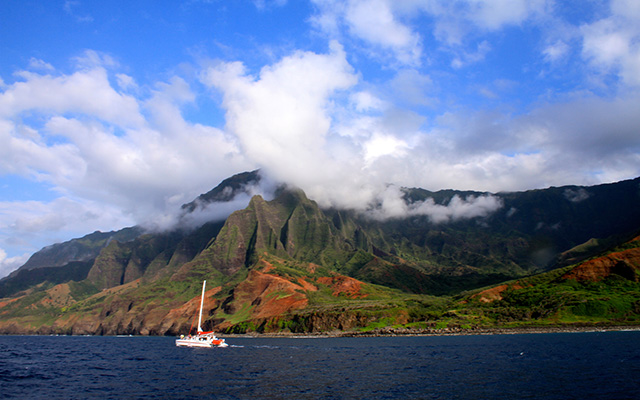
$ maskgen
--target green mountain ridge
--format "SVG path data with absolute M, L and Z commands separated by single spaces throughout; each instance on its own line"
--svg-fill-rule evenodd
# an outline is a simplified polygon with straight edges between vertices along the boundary
M 475 318 L 502 309 L 511 296 L 504 296 L 497 302 L 479 303 L 470 296 L 459 302 L 465 292 L 542 273 L 555 273 L 628 242 L 640 229 L 640 178 L 613 184 L 584 187 L 573 186 L 523 192 L 494 194 L 502 206 L 492 213 L 434 224 L 427 215 L 381 220 L 351 210 L 321 209 L 300 190 L 279 186 L 270 202 L 259 196 L 252 197 L 247 208 L 232 213 L 225 221 L 210 221 L 196 229 L 148 234 L 136 227 L 107 234 L 97 233 L 40 250 L 22 268 L 0 281 L 0 333 L 139 334 L 177 334 L 188 330 L 197 306 L 197 298 L 202 280 L 208 281 L 206 326 L 227 332 L 314 332 L 330 330 L 373 329 L 396 325 L 430 327 L 449 323 L 459 326 L 496 326 L 531 321 L 531 315 L 523 311 L 511 320 L 491 317 Z M 182 208 L 185 215 L 201 207 L 214 207 L 259 184 L 259 171 L 236 175 Z M 427 200 L 446 208 L 455 196 L 465 199 L 489 194 L 448 190 L 432 192 L 416 188 L 403 190 L 408 205 Z M 634 292 L 637 281 L 625 279 L 625 285 L 609 284 L 614 290 Z M 635 323 L 633 305 L 627 319 L 616 317 L 618 322 Z M 606 319 L 591 320 L 584 315 L 583 322 L 604 323 Z M 571 323 L 576 321 L 559 318 L 556 323 Z M 466 311 L 446 312 L 451 306 Z

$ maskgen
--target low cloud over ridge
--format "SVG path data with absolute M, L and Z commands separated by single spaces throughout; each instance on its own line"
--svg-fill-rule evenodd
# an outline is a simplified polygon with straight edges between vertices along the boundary
M 394 185 L 389 185 L 385 191 L 379 195 L 377 205 L 367 210 L 365 214 L 380 220 L 395 218 L 403 218 L 415 216 L 427 216 L 431 222 L 436 224 L 465 219 L 488 216 L 499 209 L 503 207 L 502 199 L 497 196 L 486 194 L 477 196 L 471 195 L 463 198 L 456 194 L 445 204 L 437 204 L 432 196 L 422 201 L 408 203 L 405 198 L 405 194 L 403 190 Z

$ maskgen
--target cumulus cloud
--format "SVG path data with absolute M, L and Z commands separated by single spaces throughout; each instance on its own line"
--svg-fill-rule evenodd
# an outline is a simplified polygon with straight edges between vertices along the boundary
M 400 61 L 406 64 L 418 64 L 421 56 L 420 36 L 398 20 L 391 10 L 391 4 L 384 0 L 355 0 L 348 3 L 344 17 L 349 29 L 352 34 L 373 44 L 393 51 Z
M 73 112 L 78 112 L 98 117 L 106 122 L 120 124 L 126 126 L 143 126 L 144 118 L 140 112 L 139 106 L 135 98 L 118 92 L 113 89 L 109 82 L 106 69 L 98 67 L 88 70 L 78 71 L 70 75 L 52 76 L 23 71 L 18 74 L 23 80 L 10 85 L 0 96 L 0 117 L 11 117 L 27 111 L 36 111 L 59 114 Z
M 27 213 L 12 212 L 13 219 L 4 218 L 4 229 L 18 236 L 41 230 L 47 232 L 78 229 L 86 231 L 139 223 L 163 228 L 179 222 L 178 208 L 234 173 L 259 167 L 273 178 L 299 187 L 320 204 L 366 211 L 382 201 L 378 216 L 424 214 L 439 222 L 465 216 L 484 215 L 498 205 L 488 197 L 454 199 L 447 206 L 435 204 L 404 205 L 400 192 L 390 190 L 388 184 L 435 189 L 451 187 L 484 191 L 516 190 L 562 184 L 586 184 L 623 179 L 638 173 L 640 141 L 637 131 L 640 100 L 632 94 L 609 101 L 586 94 L 560 103 L 542 105 L 525 114 L 513 116 L 498 112 L 460 110 L 444 113 L 430 120 L 406 108 L 432 104 L 424 100 L 434 90 L 431 78 L 412 69 L 401 69 L 383 86 L 373 87 L 361 81 L 341 46 L 334 42 L 326 53 L 296 51 L 251 75 L 241 62 L 218 62 L 203 69 L 200 80 L 221 96 L 227 126 L 218 128 L 190 122 L 183 117 L 183 108 L 196 100 L 193 84 L 178 75 L 143 89 L 131 78 L 118 72 L 109 58 L 90 53 L 72 74 L 20 72 L 18 81 L 7 85 L 0 95 L 0 171 L 50 183 L 61 197 L 50 203 L 29 204 Z M 223 217 L 249 200 L 247 196 L 225 206 L 204 207 L 181 222 L 190 227 L 207 218 Z M 96 90 L 103 98 L 94 100 L 85 91 Z M 57 102 L 50 96 L 49 89 L 65 97 Z M 26 117 L 36 113 L 42 117 L 35 120 Z M 484 210 L 478 214 L 468 210 Z
M 195 100 L 188 84 L 182 78 L 174 77 L 167 83 L 158 83 L 148 98 L 142 99 L 118 92 L 109 82 L 107 68 L 97 67 L 65 75 L 53 76 L 28 73 L 21 75 L 26 79 L 8 86 L 0 96 L 0 133 L 3 137 L 3 171 L 24 175 L 36 175 L 40 178 L 90 198 L 121 198 L 120 204 L 130 203 L 126 208 L 135 208 L 135 202 L 162 202 L 162 196 L 169 196 L 179 192 L 180 180 L 185 179 L 204 189 L 246 165 L 239 154 L 234 140 L 219 129 L 187 122 L 182 115 L 180 107 Z M 45 117 L 42 126 L 31 126 L 29 120 L 21 118 L 31 112 L 38 112 Z M 216 171 L 213 178 L 201 172 L 203 167 Z M 118 75 L 120 81 L 131 85 L 132 81 Z M 213 150 L 220 158 L 210 156 Z
M 592 23 L 583 25 L 581 31 L 583 38 L 582 54 L 596 72 L 602 74 L 614 74 L 619 76 L 623 82 L 636 87 L 640 85 L 640 7 L 636 1 L 630 0 L 613 0 L 610 6 L 610 15 Z
M 208 69 L 203 75 L 204 82 L 221 92 L 227 119 L 226 131 L 239 138 L 244 153 L 275 178 L 298 186 L 322 205 L 364 210 L 377 202 L 379 194 L 385 192 L 389 182 L 409 187 L 439 188 L 454 187 L 483 191 L 517 190 L 561 184 L 591 184 L 606 180 L 623 179 L 636 173 L 640 137 L 637 133 L 637 96 L 608 101 L 587 95 L 537 107 L 527 113 L 513 116 L 497 111 L 471 111 L 447 112 L 425 124 L 425 117 L 398 108 L 397 90 L 363 91 L 341 49 L 335 46 L 328 54 L 298 52 L 262 69 L 257 76 L 249 75 L 240 62 L 222 63 Z M 388 83 L 388 88 L 404 86 L 402 75 L 424 78 L 415 80 L 425 93 L 431 83 L 428 78 L 410 70 L 402 70 Z M 403 103 L 408 107 L 419 102 L 411 100 Z M 335 80 L 327 79 L 328 72 Z
M 245 154 L 275 178 L 300 186 L 310 180 L 326 178 L 338 172 L 325 146 L 331 125 L 330 110 L 332 106 L 330 97 L 339 91 L 350 87 L 358 81 L 350 65 L 346 62 L 344 50 L 337 43 L 333 43 L 329 54 L 319 54 L 308 52 L 297 52 L 270 66 L 264 67 L 257 77 L 248 75 L 241 63 L 222 63 L 206 70 L 202 78 L 206 84 L 221 91 L 223 95 L 223 106 L 226 111 L 226 130 L 238 138 Z
M 0 207 L 0 243 L 7 243 L 15 238 L 29 238 L 29 248 L 14 243 L 13 248 L 21 247 L 30 252 L 38 250 L 38 246 L 100 230 L 116 229 L 161 218 L 167 209 L 179 209 L 180 205 L 209 190 L 223 179 L 235 173 L 254 168 L 240 152 L 236 139 L 219 129 L 185 120 L 181 107 L 193 103 L 195 97 L 188 83 L 183 78 L 173 77 L 150 88 L 140 89 L 128 76 L 112 72 L 117 66 L 109 57 L 93 52 L 88 52 L 77 60 L 77 69 L 69 75 L 48 69 L 42 73 L 19 71 L 16 81 L 5 85 L 0 95 L 0 172 L 48 184 L 55 200 L 46 202 L 30 201 L 3 203 Z

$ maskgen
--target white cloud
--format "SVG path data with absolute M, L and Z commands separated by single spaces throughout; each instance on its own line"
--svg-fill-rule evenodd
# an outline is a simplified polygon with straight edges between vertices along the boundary
M 547 2 L 543 0 L 468 0 L 467 18 L 472 21 L 480 27 L 489 30 L 496 30 L 500 29 L 506 25 L 516 25 L 521 23 L 535 14 L 543 11 Z
M 179 204 L 170 204 L 169 200 L 187 202 L 200 193 L 209 189 L 222 179 L 247 167 L 233 140 L 218 129 L 197 124 L 190 124 L 183 119 L 175 100 L 179 103 L 188 97 L 183 81 L 177 80 L 171 85 L 167 85 L 144 104 L 144 108 L 149 111 L 148 123 L 157 128 L 125 130 L 123 135 L 117 135 L 108 127 L 96 123 L 61 117 L 52 117 L 46 125 L 46 131 L 52 135 L 64 137 L 71 143 L 82 167 L 75 169 L 75 173 L 61 174 L 59 169 L 52 170 L 54 182 L 73 192 L 92 199 L 102 199 L 118 205 L 141 222 L 153 217 L 159 211 L 164 211 L 167 206 L 179 206 Z M 178 199 L 173 196 L 177 193 L 182 193 L 182 197 Z
M 401 218 L 408 216 L 427 216 L 434 223 L 446 223 L 452 221 L 463 219 L 469 219 L 479 217 L 486 217 L 504 206 L 500 198 L 492 195 L 472 196 L 463 199 L 455 194 L 446 205 L 442 204 L 436 204 L 432 197 L 423 201 L 407 204 L 403 197 L 404 194 L 400 188 L 394 185 L 389 185 L 386 189 L 378 195 L 378 205 L 371 209 L 367 210 L 366 214 L 376 219 Z
M 499 209 L 503 206 L 502 201 L 498 197 L 490 195 L 485 195 L 476 197 L 470 196 L 464 199 L 456 195 L 450 201 L 446 206 L 437 204 L 430 198 L 421 203 L 411 205 L 410 210 L 410 215 L 427 215 L 435 223 L 441 223 L 453 220 L 468 219 L 479 217 L 486 217 Z
M 286 182 L 301 186 L 302 182 L 335 172 L 331 167 L 330 157 L 325 153 L 325 143 L 331 124 L 330 112 L 331 98 L 336 92 L 350 87 L 356 83 L 356 77 L 345 59 L 344 50 L 336 43 L 332 43 L 330 54 L 318 54 L 307 52 L 297 52 L 273 65 L 265 67 L 260 71 L 259 77 L 248 76 L 240 63 L 226 63 L 208 69 L 202 77 L 205 83 L 220 90 L 223 94 L 223 105 L 226 110 L 226 129 L 239 139 L 245 154 L 277 179 L 287 176 Z
M 377 111 L 382 110 L 385 106 L 384 102 L 377 97 L 371 93 L 367 91 L 362 91 L 354 93 L 350 96 L 351 103 L 358 112 Z
M 620 77 L 625 84 L 636 87 L 640 86 L 640 13 L 638 3 L 634 1 L 619 0 L 611 2 L 611 14 L 607 17 L 582 26 L 583 43 L 582 52 L 583 56 L 598 73 L 605 74 L 614 74 Z
M 120 74 L 116 74 L 116 78 L 119 88 L 124 91 L 130 90 L 134 90 L 134 91 L 138 89 L 138 86 L 135 81 L 131 76 L 125 74 L 119 73 Z
M 457 1 L 441 0 L 406 0 L 402 1 L 382 0 L 349 0 L 345 2 L 333 0 L 312 0 L 319 11 L 310 20 L 317 28 L 335 38 L 346 36 L 364 41 L 373 55 L 384 60 L 390 65 L 421 66 L 424 57 L 424 41 L 432 35 L 450 51 L 454 49 L 453 67 L 458 68 L 482 60 L 491 47 L 487 41 L 483 41 L 474 49 L 466 49 L 467 36 L 497 31 L 508 26 L 515 26 L 541 18 L 546 15 L 552 6 L 551 0 L 461 0 Z M 433 25 L 433 32 L 425 31 L 424 26 Z M 419 19 L 426 16 L 432 19 L 426 23 Z
M 406 104 L 409 106 L 419 105 L 420 106 L 431 105 L 437 101 L 434 98 L 434 83 L 430 76 L 421 73 L 417 70 L 413 69 L 400 69 L 388 84 L 392 93 L 393 104 L 400 105 Z
M 391 135 L 387 135 L 376 133 L 374 133 L 370 139 L 364 143 L 363 150 L 364 148 L 364 159 L 365 167 L 369 166 L 379 158 L 385 156 L 403 157 L 406 153 L 408 146 L 406 142 Z
M 371 87 L 376 92 L 360 89 L 342 53 L 329 54 L 297 53 L 263 69 L 258 77 L 248 76 L 240 63 L 224 63 L 208 70 L 203 79 L 222 92 L 227 113 L 227 133 L 237 136 L 247 157 L 279 179 L 297 185 L 320 204 L 364 210 L 372 205 L 389 184 L 436 189 L 451 187 L 484 191 L 518 190 L 562 184 L 592 184 L 605 180 L 624 179 L 640 172 L 635 161 L 639 158 L 636 109 L 638 100 L 633 96 L 610 102 L 588 95 L 546 105 L 542 104 L 528 113 L 513 116 L 502 112 L 460 110 L 443 114 L 426 124 L 424 116 L 397 107 L 399 90 L 392 90 L 395 86 L 411 87 L 400 78 L 405 75 L 417 78 L 418 93 L 429 93 L 431 83 L 429 78 L 411 70 L 401 71 L 384 86 Z M 502 92 L 514 89 L 514 81 L 497 80 L 492 89 Z M 416 94 L 406 104 L 410 106 L 426 95 Z M 348 91 L 348 102 L 341 99 L 340 90 Z M 337 81 L 327 80 L 325 74 L 330 71 Z
M 115 68 L 119 67 L 119 63 L 110 55 L 106 53 L 93 50 L 86 50 L 77 56 L 72 58 L 78 70 L 92 70 L 98 68 L 103 68 L 108 69 Z
M 37 59 L 33 57 L 29 60 L 29 67 L 32 69 L 48 71 L 50 71 L 54 70 L 54 67 L 50 64 L 40 59 Z
M 592 58 L 594 62 L 602 65 L 605 67 L 610 67 L 628 54 L 630 49 L 630 45 L 631 33 L 621 29 L 618 23 L 612 19 L 605 19 L 585 27 L 584 50 L 587 56 Z
M 329 53 L 296 52 L 263 69 L 255 76 L 248 74 L 241 62 L 220 63 L 203 71 L 201 81 L 221 92 L 227 120 L 225 130 L 185 121 L 181 108 L 196 101 L 197 95 L 185 78 L 175 77 L 135 93 L 151 93 L 145 99 L 121 93 L 109 83 L 118 82 L 121 89 L 135 84 L 128 76 L 94 66 L 106 57 L 93 57 L 79 70 L 68 75 L 25 74 L 25 80 L 8 85 L 0 97 L 0 135 L 5 146 L 0 149 L 0 171 L 49 182 L 60 193 L 97 202 L 103 201 L 122 211 L 121 217 L 140 222 L 166 215 L 166 210 L 188 201 L 234 173 L 260 166 L 275 178 L 299 186 L 321 204 L 366 209 L 389 183 L 435 189 L 449 187 L 482 190 L 515 190 L 561 183 L 593 183 L 604 177 L 611 180 L 637 174 L 637 117 L 638 98 L 631 97 L 612 102 L 576 99 L 540 107 L 525 115 L 511 116 L 501 113 L 459 111 L 443 114 L 425 123 L 425 116 L 397 107 L 403 94 L 406 106 L 430 104 L 425 100 L 434 92 L 431 78 L 413 69 L 402 69 L 384 85 L 362 87 L 341 46 L 333 42 Z M 85 99 L 80 93 L 86 88 L 99 88 L 104 95 L 102 100 Z M 66 97 L 57 103 L 42 94 L 51 86 Z M 43 116 L 40 123 L 34 125 L 20 116 L 33 113 Z M 114 104 L 110 115 L 99 104 Z
M 17 256 L 11 257 L 7 257 L 7 253 L 0 247 L 0 277 L 4 277 L 21 266 L 28 260 L 30 254 L 25 254 Z
M 0 278 L 25 263 L 28 254 L 32 254 L 43 247 L 49 245 L 85 235 L 96 230 L 107 231 L 133 225 L 133 221 L 129 216 L 125 215 L 119 207 L 105 202 L 62 196 L 51 201 L 10 201 L 0 202 L 0 244 L 4 249 L 13 248 L 14 255 L 9 258 L 5 252 L 0 255 Z
M 62 175 L 74 176 L 76 171 L 84 169 L 82 163 L 73 147 L 66 143 L 47 144 L 45 138 L 36 130 L 22 124 L 18 125 L 11 121 L 0 119 L 0 141 L 4 144 L 0 148 L 0 173 L 9 173 L 39 179 L 45 179 L 52 170 Z
M 548 46 L 543 50 L 543 54 L 546 61 L 552 63 L 556 62 L 561 59 L 565 57 L 569 52 L 570 48 L 563 40 L 558 40 L 552 44 Z
M 67 191 L 91 198 L 115 201 L 130 212 L 147 207 L 140 205 L 149 202 L 159 207 L 166 198 L 183 191 L 185 183 L 193 188 L 184 196 L 200 194 L 192 190 L 207 190 L 218 181 L 247 166 L 236 148 L 235 140 L 218 129 L 184 121 L 180 108 L 183 104 L 193 102 L 194 96 L 184 79 L 174 77 L 167 83 L 159 83 L 149 99 L 140 99 L 117 92 L 110 84 L 104 67 L 57 76 L 28 74 L 26 82 L 17 82 L 9 86 L 0 96 L 0 113 L 5 119 L 0 121 L 0 134 L 5 144 L 0 150 L 3 155 L 0 165 L 0 170 L 46 180 Z M 29 126 L 30 120 L 22 120 L 21 114 L 38 113 L 44 117 L 43 126 Z M 203 168 L 214 172 L 215 178 L 201 172 Z M 117 76 L 122 82 L 123 74 Z
M 190 230 L 202 226 L 204 223 L 214 221 L 222 221 L 235 211 L 246 208 L 254 195 L 259 195 L 268 201 L 273 199 L 275 191 L 278 189 L 279 185 L 274 183 L 267 176 L 262 176 L 259 183 L 245 187 L 230 200 L 223 202 L 203 202 L 198 199 L 195 200 L 195 207 L 187 213 L 181 208 L 175 208 L 167 209 L 165 213 L 148 222 L 143 226 L 150 231 L 163 231 L 172 228 L 177 228 L 185 230 Z
M 340 36 L 340 32 L 344 29 L 352 36 L 364 41 L 376 51 L 390 52 L 394 61 L 407 65 L 420 65 L 422 53 L 421 37 L 418 33 L 399 19 L 398 14 L 394 9 L 395 2 L 387 0 L 350 0 L 346 3 L 333 0 L 313 0 L 320 12 L 310 20 L 323 31 L 335 38 Z
M 0 202 L 0 229 L 8 229 L 18 237 L 31 235 L 43 232 L 55 232 L 66 230 L 86 234 L 86 227 L 88 222 L 103 229 L 112 226 L 124 223 L 132 223 L 131 219 L 121 213 L 119 208 L 83 199 L 74 199 L 64 196 L 49 202 L 35 201 L 9 202 Z
M 310 0 L 318 9 L 318 13 L 310 17 L 309 20 L 313 25 L 321 31 L 326 33 L 334 39 L 340 36 L 342 21 L 342 15 L 344 14 L 346 7 L 346 3 L 340 0 Z
M 417 6 L 432 16 L 436 17 L 434 33 L 438 40 L 448 45 L 458 46 L 463 44 L 465 37 L 475 31 L 491 32 L 499 30 L 507 26 L 519 25 L 530 19 L 536 18 L 544 13 L 550 6 L 550 0 L 467 0 L 457 1 L 437 0 L 425 2 L 416 1 Z
M 611 9 L 613 14 L 618 15 L 625 16 L 630 19 L 636 20 L 640 20 L 640 3 L 634 0 L 612 0 L 610 4 L 611 4 Z
M 55 76 L 38 74 L 24 71 L 19 74 L 24 80 L 16 82 L 8 86 L 0 96 L 0 116 L 5 118 L 17 116 L 21 113 L 28 110 L 59 114 L 68 113 L 81 113 L 88 114 L 110 123 L 127 126 L 144 126 L 144 118 L 141 114 L 138 103 L 135 98 L 119 93 L 112 88 L 107 77 L 107 72 L 102 66 L 93 69 L 76 72 L 70 75 Z
M 457 69 L 482 61 L 486 56 L 491 49 L 491 47 L 487 41 L 480 42 L 475 50 L 471 52 L 462 51 L 459 55 L 455 57 L 451 64 L 454 69 Z
M 351 0 L 346 8 L 344 17 L 349 30 L 354 35 L 374 45 L 391 50 L 402 63 L 413 65 L 420 63 L 421 52 L 420 37 L 407 26 L 398 21 L 391 8 L 391 4 L 386 0 Z

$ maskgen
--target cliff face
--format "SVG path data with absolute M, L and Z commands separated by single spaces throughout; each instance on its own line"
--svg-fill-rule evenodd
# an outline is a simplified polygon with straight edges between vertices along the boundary
M 246 277 L 233 286 L 218 286 L 206 291 L 203 309 L 203 329 L 208 330 L 235 332 L 255 331 L 268 332 L 292 328 L 300 332 L 318 331 L 336 323 L 340 326 L 351 327 L 370 321 L 373 317 L 356 317 L 354 313 L 344 312 L 336 316 L 331 307 L 326 311 L 315 310 L 309 314 L 306 310 L 311 297 L 319 304 L 344 299 L 363 299 L 370 296 L 363 291 L 367 284 L 342 275 L 316 276 L 317 265 L 298 265 L 299 271 L 295 276 L 285 273 L 289 267 L 283 267 L 283 259 L 271 259 L 277 266 L 264 259 L 259 260 L 256 268 L 249 270 Z M 139 279 L 128 283 L 103 290 L 79 302 L 75 300 L 69 284 L 59 284 L 47 290 L 36 303 L 28 295 L 0 303 L 0 316 L 10 313 L 30 301 L 31 308 L 49 312 L 54 309 L 59 310 L 43 323 L 31 315 L 19 316 L 9 319 L 0 318 L 0 331 L 11 334 L 89 334 L 108 335 L 123 334 L 146 335 L 176 335 L 195 330 L 200 301 L 200 294 L 183 301 L 178 293 L 162 290 L 164 298 L 160 299 L 150 295 Z M 323 294 L 315 295 L 322 290 Z

